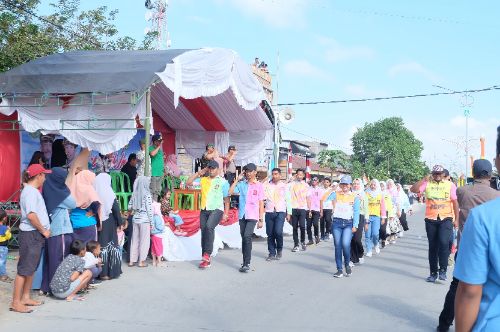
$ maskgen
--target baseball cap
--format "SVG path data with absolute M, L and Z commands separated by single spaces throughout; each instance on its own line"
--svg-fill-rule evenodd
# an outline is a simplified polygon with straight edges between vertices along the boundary
M 208 169 L 209 168 L 215 169 L 220 167 L 219 166 L 218 162 L 214 160 L 210 160 L 207 165 Z
M 485 159 L 478 159 L 473 162 L 473 173 L 474 177 L 485 176 L 491 176 L 492 172 L 492 163 Z
M 352 184 L 352 177 L 349 175 L 345 175 L 341 178 L 340 183 L 341 184 Z
M 161 133 L 159 134 L 157 134 L 153 135 L 152 140 L 153 142 L 157 141 L 161 141 L 163 140 L 162 137 Z
M 440 165 L 436 165 L 432 168 L 432 172 L 433 174 L 436 173 L 444 173 L 444 167 Z
M 51 170 L 47 170 L 42 166 L 39 164 L 33 164 L 29 166 L 26 171 L 30 177 L 33 177 L 38 175 L 42 173 L 48 174 L 53 172 Z
M 228 151 L 235 150 L 236 150 L 236 147 L 234 145 L 230 145 L 228 148 Z
M 213 148 L 216 146 L 212 143 L 208 143 L 206 146 L 206 148 L 212 147 Z
M 444 176 L 446 176 L 446 177 L 450 175 L 449 170 L 448 169 L 444 169 L 443 173 L 444 171 Z
M 256 171 L 257 169 L 256 165 L 252 163 L 249 163 L 243 167 L 243 170 L 250 171 Z

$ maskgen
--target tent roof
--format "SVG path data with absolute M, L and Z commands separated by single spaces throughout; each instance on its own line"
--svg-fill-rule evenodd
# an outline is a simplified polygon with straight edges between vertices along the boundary
M 166 50 L 142 51 L 137 50 L 129 51 L 77 51 L 55 54 L 33 60 L 17 67 L 5 73 L 0 74 L 0 93 L 7 94 L 70 94 L 95 92 L 100 93 L 137 92 L 145 89 L 159 79 L 155 73 L 164 72 L 166 64 L 171 63 L 173 58 L 188 51 L 180 49 Z

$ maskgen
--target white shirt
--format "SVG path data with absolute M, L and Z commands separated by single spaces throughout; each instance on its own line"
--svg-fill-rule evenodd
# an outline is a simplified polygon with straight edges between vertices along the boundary
M 35 213 L 37 216 L 42 226 L 46 229 L 50 229 L 50 222 L 44 200 L 39 190 L 28 184 L 25 184 L 20 196 L 21 218 L 20 225 L 19 227 L 21 231 L 32 231 L 36 230 L 28 219 L 27 216 L 31 213 Z

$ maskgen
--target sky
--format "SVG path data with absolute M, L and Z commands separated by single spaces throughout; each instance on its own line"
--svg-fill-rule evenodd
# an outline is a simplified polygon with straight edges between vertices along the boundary
M 445 91 L 433 85 L 442 86 L 452 90 L 480 89 L 500 85 L 500 45 L 497 40 L 500 27 L 496 16 L 500 9 L 499 1 L 433 0 L 408 1 L 382 0 L 375 1 L 293 0 L 169 0 L 167 15 L 169 31 L 173 48 L 223 47 L 233 49 L 250 64 L 256 56 L 268 64 L 279 103 L 288 103 L 407 95 Z M 465 134 L 464 99 L 458 95 L 353 103 L 300 106 L 291 106 L 296 115 L 296 119 L 281 130 L 285 139 L 319 140 L 328 143 L 331 148 L 351 152 L 350 139 L 355 131 L 366 123 L 393 116 L 402 117 L 406 125 L 424 145 L 422 157 L 429 166 L 438 163 L 460 174 L 465 171 Z M 469 154 L 478 159 L 480 152 L 479 137 L 486 138 L 486 159 L 493 160 L 495 153 L 496 128 L 500 125 L 499 97 L 500 90 L 472 94 L 466 102 L 470 111 L 469 124 Z M 116 21 L 120 34 L 142 40 L 146 26 L 144 0 L 82 0 L 82 7 L 88 9 L 103 5 L 119 10 Z M 50 0 L 42 0 L 42 12 L 47 11 Z

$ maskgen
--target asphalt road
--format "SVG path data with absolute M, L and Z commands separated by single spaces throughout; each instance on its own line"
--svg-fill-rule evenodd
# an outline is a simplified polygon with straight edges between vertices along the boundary
M 330 331 L 434 331 L 449 283 L 431 284 L 424 282 L 428 274 L 427 244 L 423 222 L 423 207 L 418 206 L 416 215 L 409 217 L 410 230 L 394 245 L 382 250 L 381 255 L 367 258 L 364 265 L 353 268 L 353 276 L 335 280 L 334 275 L 333 242 L 323 242 L 305 252 L 291 253 L 292 237 L 286 237 L 284 255 L 282 261 L 266 262 L 267 250 L 266 240 L 255 239 L 251 273 L 243 274 L 237 272 L 241 262 L 241 251 L 229 249 L 220 251 L 209 270 L 199 271 L 196 262 L 168 263 L 166 267 L 141 269 L 124 267 L 122 278 L 104 283 L 88 294 L 86 302 L 71 302 L 48 299 L 44 305 L 31 314 L 17 314 L 6 311 L 9 298 L 3 299 L 0 314 L 0 330 L 5 331 L 103 331 L 115 329 L 121 331 Z

